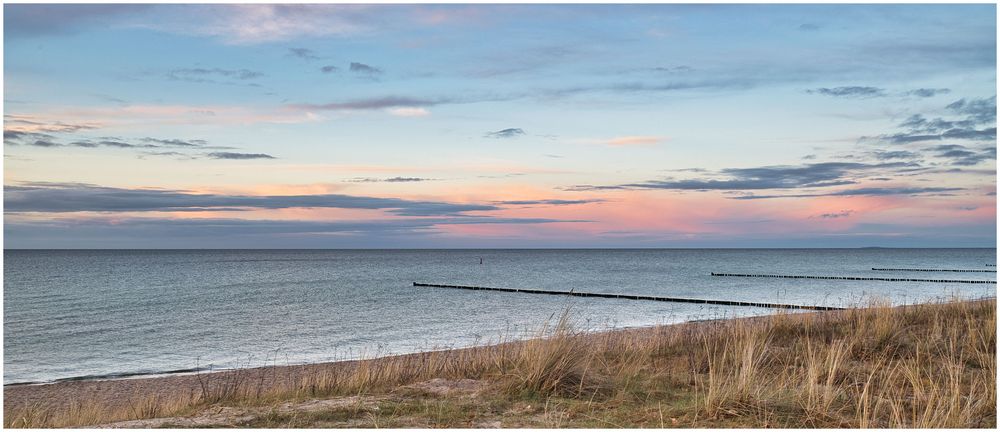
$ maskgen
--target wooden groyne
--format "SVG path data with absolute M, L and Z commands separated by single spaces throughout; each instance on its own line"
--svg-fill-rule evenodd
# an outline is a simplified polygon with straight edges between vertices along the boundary
M 873 281 L 908 282 L 958 283 L 979 284 L 996 284 L 996 281 L 986 280 L 961 280 L 939 279 L 894 278 L 868 277 L 832 276 L 787 275 L 761 274 L 748 274 L 718 273 L 712 272 L 711 276 L 728 277 L 770 278 L 807 279 L 844 280 Z
M 872 268 L 873 271 L 892 271 L 915 272 L 969 272 L 992 273 L 996 273 L 998 270 L 972 269 L 924 269 L 902 268 Z
M 795 309 L 825 311 L 845 309 L 836 307 L 786 304 L 719 300 L 696 299 L 637 295 L 626 294 L 596 293 L 569 291 L 504 288 L 439 284 L 433 284 L 413 282 L 413 287 L 426 287 L 494 291 L 533 294 L 562 295 L 580 297 L 606 298 L 619 299 L 704 304 L 734 306 L 743 306 L 786 309 Z

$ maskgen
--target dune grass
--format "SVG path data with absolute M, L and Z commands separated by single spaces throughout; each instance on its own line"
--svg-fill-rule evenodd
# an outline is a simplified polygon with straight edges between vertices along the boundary
M 223 425 L 257 427 L 857 427 L 996 427 L 996 300 L 985 300 L 895 307 L 883 304 L 837 312 L 780 314 L 773 316 L 595 333 L 573 330 L 566 315 L 532 339 L 473 348 L 367 360 L 337 373 L 317 374 L 283 386 L 263 388 L 253 375 L 204 374 L 200 393 L 180 400 L 160 400 L 153 395 L 132 406 L 106 409 L 84 401 L 68 409 L 51 410 L 41 406 L 21 407 L 4 413 L 4 427 L 67 427 L 155 417 L 188 416 L 222 407 L 239 407 L 250 414 Z M 423 393 L 406 386 L 434 379 L 477 381 L 482 390 L 459 396 Z M 275 408 L 288 402 L 348 398 L 358 402 L 319 411 L 289 412 Z

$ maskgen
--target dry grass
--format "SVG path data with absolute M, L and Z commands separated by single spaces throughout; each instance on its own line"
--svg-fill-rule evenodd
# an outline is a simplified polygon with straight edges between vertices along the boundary
M 265 427 L 481 427 L 486 426 L 535 427 L 996 427 L 996 301 L 988 300 L 890 308 L 884 304 L 838 312 L 794 314 L 592 334 L 572 330 L 566 315 L 528 341 L 363 361 L 335 373 L 315 374 L 281 386 L 263 386 L 266 369 L 226 375 L 207 374 L 200 378 L 202 391 L 188 399 L 162 400 L 150 395 L 127 407 L 103 409 L 85 402 L 63 410 L 49 410 L 42 406 L 25 406 L 4 413 L 4 427 L 64 427 L 143 418 L 188 415 L 223 406 L 256 409 L 259 414 L 235 425 Z M 402 391 L 406 386 L 436 378 L 478 380 L 486 389 L 472 397 L 451 397 Z M 291 414 L 274 409 L 281 403 L 348 396 L 369 402 L 316 412 Z

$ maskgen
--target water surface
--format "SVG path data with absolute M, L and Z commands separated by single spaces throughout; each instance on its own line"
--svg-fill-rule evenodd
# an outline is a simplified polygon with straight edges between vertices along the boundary
M 872 272 L 871 267 L 995 269 L 996 249 L 815 249 L 653 250 L 228 250 L 4 251 L 4 384 L 120 374 L 157 373 L 211 366 L 215 368 L 317 362 L 475 344 L 534 330 L 569 307 L 578 325 L 588 329 L 661 324 L 693 320 L 774 313 L 771 309 L 534 295 L 412 287 L 412 282 L 620 293 L 744 301 L 850 306 L 881 296 L 899 304 L 953 297 L 971 298 L 996 295 L 995 284 L 965 284 L 711 277 L 713 272 L 996 280 L 996 273 Z

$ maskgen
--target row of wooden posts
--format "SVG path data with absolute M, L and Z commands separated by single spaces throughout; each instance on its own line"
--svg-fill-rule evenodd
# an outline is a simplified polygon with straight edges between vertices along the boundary
M 560 295 L 581 297 L 604 298 L 704 304 L 734 306 L 743 306 L 788 309 L 799 309 L 825 311 L 845 309 L 837 307 L 772 303 L 700 299 L 607 293 L 576 292 L 575 290 L 565 291 L 472 286 L 413 282 L 413 287 L 426 287 L 523 293 L 528 294 Z M 971 284 L 996 284 L 996 281 L 986 280 L 919 279 L 915 278 L 892 278 L 870 277 L 796 275 L 756 274 L 718 273 L 712 272 L 711 276 L 726 277 L 774 278 L 803 279 L 848 280 L 900 282 L 964 283 Z M 873 271 L 913 271 L 936 272 L 989 272 L 996 273 L 996 270 L 963 270 L 941 269 L 910 269 L 872 268 Z M 996 266 L 991 263 L 986 266 Z
M 800 305 L 772 303 L 732 301 L 651 296 L 640 295 L 605 293 L 596 293 L 569 291 L 541 290 L 531 289 L 504 288 L 425 283 L 413 282 L 413 286 L 418 287 L 448 288 L 455 289 L 512 292 L 530 294 L 561 295 L 580 297 L 588 297 L 669 302 L 706 304 L 734 306 L 746 306 L 770 308 L 816 310 L 822 311 L 841 310 L 844 308 L 822 306 Z
M 761 274 L 750 274 L 718 273 L 712 272 L 711 276 L 726 277 L 772 278 L 805 279 L 844 280 L 879 281 L 902 282 L 921 282 L 944 283 L 992 284 L 996 284 L 996 281 L 986 280 L 964 280 L 942 279 L 892 278 L 870 277 L 834 276 L 791 275 Z
M 899 268 L 872 268 L 873 271 L 891 271 L 914 272 L 972 272 L 993 273 L 997 273 L 997 270 L 979 269 L 921 269 Z

